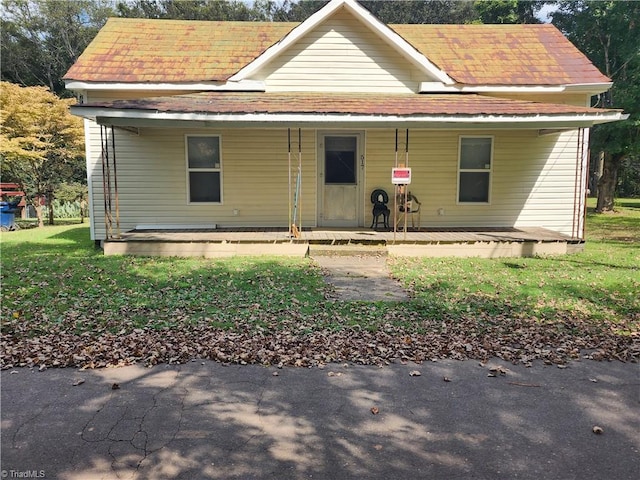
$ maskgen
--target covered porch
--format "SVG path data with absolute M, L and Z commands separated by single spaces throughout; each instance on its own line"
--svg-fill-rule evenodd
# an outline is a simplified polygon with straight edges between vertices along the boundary
M 369 252 L 399 256 L 452 257 L 477 257 L 490 258 L 566 254 L 583 250 L 584 241 L 543 228 L 523 228 L 501 227 L 474 228 L 470 227 L 408 229 L 407 231 L 382 231 L 370 229 L 346 229 L 304 228 L 299 238 L 292 237 L 286 228 L 263 228 L 237 227 L 233 228 L 189 228 L 161 229 L 141 228 L 122 233 L 121 238 L 111 238 L 103 242 L 105 255 L 135 255 L 215 258 L 242 255 L 306 256 L 315 252 L 362 254 Z

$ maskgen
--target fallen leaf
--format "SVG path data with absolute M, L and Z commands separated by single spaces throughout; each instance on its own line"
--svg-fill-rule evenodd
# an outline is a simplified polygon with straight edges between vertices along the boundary
M 76 379 L 72 386 L 78 386 L 86 382 L 85 381 L 84 379 L 83 379 Z
M 379 444 L 375 444 L 377 445 L 374 445 L 374 449 L 379 451 L 383 449 L 383 446 Z
M 379 412 L 379 408 L 374 406 L 373 408 L 372 406 L 370 410 L 373 415 L 377 415 Z

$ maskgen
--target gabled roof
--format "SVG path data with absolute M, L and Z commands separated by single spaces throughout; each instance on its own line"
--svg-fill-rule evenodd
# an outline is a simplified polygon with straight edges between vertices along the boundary
M 454 82 L 446 73 L 437 67 L 426 57 L 414 48 L 395 32 L 365 9 L 355 0 L 331 0 L 329 3 L 291 31 L 289 35 L 268 50 L 254 62 L 248 65 L 230 79 L 236 81 L 245 79 L 275 58 L 317 27 L 327 21 L 335 14 L 340 11 L 346 11 L 408 61 L 424 73 L 427 78 L 433 78 L 446 84 L 453 84 Z
M 178 83 L 216 81 L 223 82 L 252 61 L 287 34 L 298 23 L 159 20 L 110 18 L 105 25 L 64 77 L 68 80 L 79 80 L 89 82 Z
M 220 22 L 132 19 L 110 19 L 65 76 L 68 81 L 74 80 L 83 82 L 154 83 L 224 82 L 232 79 L 243 79 L 321 21 L 325 21 L 333 8 L 345 7 L 397 50 L 401 50 L 408 58 L 448 84 L 451 79 L 462 85 L 563 85 L 602 84 L 610 81 L 552 25 L 383 25 L 352 0 L 335 0 L 302 24 L 270 22 Z
M 610 82 L 557 28 L 550 24 L 486 25 L 418 25 L 401 24 L 389 26 L 461 84 L 476 85 L 560 85 L 606 83 Z

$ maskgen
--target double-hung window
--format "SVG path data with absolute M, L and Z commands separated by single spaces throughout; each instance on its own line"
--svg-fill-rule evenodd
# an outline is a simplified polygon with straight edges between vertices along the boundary
M 458 185 L 458 203 L 489 203 L 490 197 L 491 174 L 493 159 L 493 137 L 468 137 L 464 136 L 460 137 L 459 154 Z
M 220 136 L 208 136 L 187 135 L 186 140 L 187 174 L 188 188 L 188 198 L 190 203 L 222 203 L 222 171 L 220 141 Z

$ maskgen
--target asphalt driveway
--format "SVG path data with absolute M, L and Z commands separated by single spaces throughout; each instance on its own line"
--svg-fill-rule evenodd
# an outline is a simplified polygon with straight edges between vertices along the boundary
M 575 361 L 564 368 L 535 364 L 530 368 L 495 361 L 482 366 L 476 361 L 443 361 L 382 367 L 339 365 L 311 369 L 229 365 L 199 360 L 183 365 L 134 366 L 96 370 L 52 369 L 41 371 L 24 368 L 2 371 L 2 477 L 74 480 L 109 479 L 578 479 L 640 479 L 640 366 L 615 362 Z

